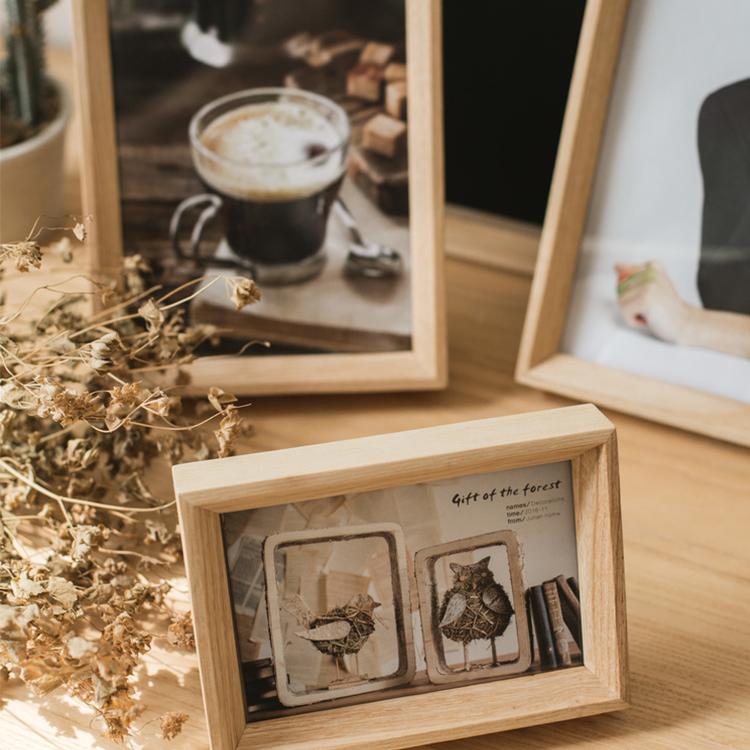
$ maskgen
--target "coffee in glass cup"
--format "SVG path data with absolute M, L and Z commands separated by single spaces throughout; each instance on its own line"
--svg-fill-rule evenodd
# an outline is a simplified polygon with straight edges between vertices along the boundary
M 298 282 L 318 274 L 325 263 L 324 244 L 330 210 L 337 197 L 343 178 L 350 133 L 349 121 L 343 110 L 331 100 L 310 92 L 285 88 L 262 88 L 240 92 L 215 100 L 198 111 L 191 121 L 189 132 L 193 162 L 207 193 L 188 198 L 175 210 L 170 231 L 178 255 L 200 261 L 200 241 L 204 225 L 218 215 L 222 217 L 224 234 L 230 257 L 203 259 L 205 264 L 228 265 L 249 269 L 260 284 L 281 284 Z M 180 222 L 185 211 L 201 207 L 202 211 L 192 231 L 190 254 L 183 254 L 178 238 Z

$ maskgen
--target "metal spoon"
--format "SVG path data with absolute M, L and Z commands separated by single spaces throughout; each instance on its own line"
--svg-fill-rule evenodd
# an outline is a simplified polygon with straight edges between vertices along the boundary
M 359 230 L 355 219 L 342 199 L 338 198 L 335 204 L 336 211 L 349 232 L 352 240 L 349 245 L 345 268 L 346 274 L 357 275 L 372 278 L 394 277 L 402 273 L 402 259 L 400 253 L 392 248 L 364 238 Z

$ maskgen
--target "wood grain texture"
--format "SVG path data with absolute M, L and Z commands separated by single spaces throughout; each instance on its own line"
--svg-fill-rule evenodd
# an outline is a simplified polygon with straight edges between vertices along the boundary
M 236 747 L 245 727 L 245 708 L 239 663 L 239 655 L 234 635 L 234 624 L 231 606 L 231 597 L 221 527 L 220 516 L 197 507 L 178 504 L 183 551 L 189 580 L 197 654 L 201 666 L 201 683 L 206 715 L 214 717 L 222 717 L 220 721 L 209 721 L 209 740 L 212 748 Z M 222 634 L 217 638 L 217 629 Z
M 504 270 L 531 276 L 534 272 L 541 230 L 538 226 L 517 220 L 497 216 L 472 209 L 449 204 L 446 209 L 445 234 L 445 248 L 447 256 Z
M 636 415 L 746 446 L 750 446 L 750 405 L 649 378 L 645 376 L 612 369 L 599 364 L 586 362 L 570 355 L 561 353 L 553 356 L 526 372 L 521 379 L 525 384 L 546 390 L 560 392 L 573 398 L 585 398 Z
M 579 405 L 545 412 L 543 418 L 536 413 L 514 415 L 512 419 L 487 419 L 337 442 L 215 460 L 182 464 L 174 467 L 175 486 L 182 501 L 216 513 L 278 504 L 280 495 L 288 502 L 370 490 L 562 460 L 575 456 L 602 443 L 613 429 L 611 423 L 592 405 Z
M 77 100 L 80 128 L 82 206 L 88 229 L 87 242 L 92 265 L 107 275 L 118 267 L 122 251 L 121 216 L 119 198 L 119 181 L 116 154 L 116 135 L 113 113 L 112 70 L 107 23 L 107 0 L 73 0 L 73 27 L 75 42 L 75 67 Z
M 547 206 L 527 315 L 527 320 L 518 359 L 518 373 L 521 374 L 557 352 L 563 330 L 577 256 L 588 210 L 588 202 L 599 150 L 629 0 L 591 0 L 586 6 Z
M 409 131 L 410 182 L 409 188 L 412 266 L 412 350 L 401 352 L 310 355 L 247 356 L 241 360 L 225 356 L 199 357 L 187 368 L 191 378 L 187 393 L 198 393 L 215 384 L 238 394 L 365 392 L 442 389 L 446 386 L 447 366 L 443 268 L 444 181 L 442 128 L 434 125 L 442 122 L 441 21 L 439 0 L 409 0 L 406 5 L 406 22 L 410 126 Z M 74 45 L 82 126 L 83 207 L 90 220 L 89 242 L 91 259 L 95 270 L 110 271 L 119 265 L 122 253 L 120 197 L 109 47 L 107 0 L 74 0 L 75 36 Z
M 524 384 L 577 399 L 590 400 L 601 405 L 750 447 L 750 405 L 652 378 L 607 367 L 559 352 L 577 260 L 587 217 L 590 192 L 594 177 L 629 0 L 591 0 L 587 4 L 563 126 L 516 369 L 517 380 Z
M 224 646 L 233 640 L 234 630 L 226 619 L 229 603 L 225 562 L 215 548 L 220 513 L 436 480 L 571 459 L 574 463 L 574 496 L 584 644 L 583 667 L 566 671 L 567 696 L 546 689 L 548 675 L 518 676 L 511 683 L 497 682 L 467 687 L 330 710 L 301 717 L 290 716 L 248 724 L 238 745 L 264 750 L 307 746 L 311 732 L 320 750 L 372 747 L 405 749 L 440 736 L 468 736 L 626 707 L 627 688 L 624 590 L 619 515 L 619 488 L 613 425 L 592 405 L 570 407 L 443 426 L 176 466 L 173 473 L 180 517 L 191 521 L 182 531 L 195 611 L 201 673 L 212 750 L 236 750 L 236 738 L 226 732 L 236 726 L 235 705 L 241 697 L 239 659 Z M 457 724 L 453 710 L 456 702 L 472 705 Z M 513 594 L 520 598 L 520 573 L 517 569 Z M 399 716 L 411 711 L 408 723 L 399 725 Z M 522 598 L 516 599 L 516 612 L 525 612 Z M 320 532 L 299 532 L 294 536 L 303 538 Z M 212 589 L 210 603 L 203 592 Z M 525 659 L 531 660 L 527 641 Z M 226 603 L 217 601 L 223 591 Z M 437 680 L 428 663 L 430 678 Z

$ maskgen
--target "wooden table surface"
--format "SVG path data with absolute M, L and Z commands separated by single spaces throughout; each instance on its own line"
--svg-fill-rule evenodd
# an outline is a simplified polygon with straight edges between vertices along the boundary
M 662 750 L 750 748 L 750 450 L 610 412 L 619 434 L 632 695 L 632 707 L 627 711 L 429 746 L 443 750 L 531 750 L 537 748 Z M 245 446 L 249 450 L 263 450 L 559 406 L 571 402 L 516 385 L 512 376 L 530 282 L 529 275 L 450 258 L 447 268 L 451 386 L 442 393 L 276 398 L 258 399 L 249 411 L 256 430 Z M 135 748 L 207 748 L 207 743 L 195 656 L 182 654 L 158 640 L 148 657 L 138 685 L 148 709 L 139 721 L 140 733 L 128 744 Z M 59 694 L 33 700 L 22 686 L 12 683 L 2 695 L 7 701 L 0 708 L 0 749 L 14 750 L 121 747 L 102 741 L 93 715 Z M 168 710 L 184 710 L 191 715 L 181 736 L 169 744 L 157 739 L 155 717 Z M 475 231 L 465 217 L 448 228 L 450 247 L 487 242 L 486 224 Z M 185 591 L 186 582 L 177 578 L 176 588 Z M 512 232 L 503 228 L 504 240 L 512 239 Z M 518 242 L 528 248 L 527 233 Z

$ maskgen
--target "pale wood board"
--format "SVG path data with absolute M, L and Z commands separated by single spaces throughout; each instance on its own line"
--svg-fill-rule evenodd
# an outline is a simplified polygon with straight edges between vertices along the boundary
M 442 127 L 434 127 L 442 111 L 441 21 L 439 0 L 410 0 L 406 4 L 406 31 L 409 101 L 409 198 L 410 210 L 412 347 L 409 351 L 307 355 L 247 356 L 241 362 L 229 356 L 207 356 L 198 358 L 189 366 L 192 392 L 198 392 L 215 383 L 236 393 L 248 393 L 248 383 L 254 383 L 254 394 L 320 393 L 436 389 L 445 387 L 447 371 L 443 268 L 444 181 Z M 75 61 L 81 124 L 83 211 L 91 220 L 88 242 L 94 267 L 106 273 L 119 265 L 122 254 L 121 220 L 108 25 L 107 0 L 73 0 Z
M 522 221 L 490 214 L 470 208 L 449 204 L 446 208 L 445 247 L 448 257 L 469 261 L 512 272 L 528 275 L 532 275 L 534 271 L 541 232 L 541 227 Z M 471 244 L 464 242 L 468 233 L 472 238 Z
M 746 531 L 750 526 L 750 450 L 618 413 L 607 411 L 619 433 L 632 707 L 626 711 L 452 742 L 433 741 L 430 750 L 528 750 L 558 748 L 569 750 L 750 750 L 750 679 L 746 665 L 750 659 L 750 552 Z M 242 447 L 247 450 L 265 450 L 558 406 L 570 401 L 514 383 L 513 372 L 529 289 L 528 278 L 451 259 L 447 264 L 450 367 L 450 389 L 440 393 L 259 398 L 250 410 L 256 433 Z M 94 715 L 55 693 L 43 699 L 34 698 L 21 685 L 0 686 L 0 729 L 6 750 L 122 749 L 100 737 Z M 157 721 L 145 726 L 132 743 L 133 748 L 203 750 L 208 747 L 196 655 L 173 651 L 160 640 L 148 655 L 137 685 L 148 708 L 139 726 L 172 709 L 191 714 L 180 738 L 168 743 L 157 739 Z M 475 239 L 469 226 L 462 240 L 469 246 Z M 178 576 L 174 584 L 184 593 L 188 582 Z M 453 709 L 458 718 L 466 708 L 463 702 Z M 27 274 L 25 284 L 36 284 L 33 275 Z
M 630 0 L 589 0 L 585 13 L 538 254 L 516 369 L 516 377 L 521 383 L 578 399 L 582 398 L 643 417 L 750 447 L 750 405 L 655 379 L 618 370 L 561 353 L 560 349 L 578 254 L 585 226 L 591 189 L 597 165 L 600 144 L 606 123 L 607 109 Z

